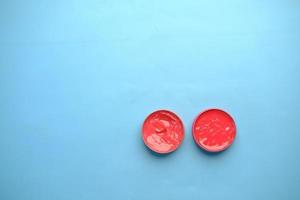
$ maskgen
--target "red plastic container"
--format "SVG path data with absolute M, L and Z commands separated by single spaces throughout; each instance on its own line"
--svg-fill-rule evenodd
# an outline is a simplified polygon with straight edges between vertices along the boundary
M 159 110 L 150 114 L 145 120 L 143 124 L 142 133 L 142 137 L 145 144 L 148 148 L 157 153 L 164 154 L 172 152 L 176 150 L 180 146 L 183 141 L 184 137 L 184 127 L 182 122 L 180 118 L 174 113 L 170 111 L 166 110 Z
M 195 120 L 193 124 L 192 131 L 194 140 L 197 145 L 203 149 L 210 152 L 219 152 L 224 150 L 228 148 L 233 142 L 235 138 L 236 134 L 236 126 L 234 121 L 232 117 L 226 112 L 222 110 L 218 109 L 210 109 L 200 113 Z

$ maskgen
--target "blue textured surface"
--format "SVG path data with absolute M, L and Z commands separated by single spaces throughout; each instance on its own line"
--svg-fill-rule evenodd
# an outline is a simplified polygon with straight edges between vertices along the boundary
M 300 2 L 296 0 L 276 1 L 257 0 L 223 1 L 216 0 L 208 1 L 104 1 L 36 1 L 0 1 L 0 200 L 54 200 L 111 199 L 192 199 L 237 199 L 286 199 L 293 200 L 300 199 L 300 122 Z M 227 110 L 235 118 L 238 128 L 238 134 L 234 145 L 223 153 L 212 155 L 203 152 L 193 143 L 190 130 L 193 119 L 202 109 L 217 107 Z M 161 108 L 173 110 L 183 119 L 186 129 L 186 138 L 179 150 L 170 155 L 161 157 L 153 154 L 144 147 L 140 135 L 141 124 L 148 113 Z

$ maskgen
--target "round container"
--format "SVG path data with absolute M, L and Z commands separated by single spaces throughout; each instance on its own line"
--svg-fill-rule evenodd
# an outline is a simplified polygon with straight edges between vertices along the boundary
M 148 148 L 157 153 L 166 154 L 174 151 L 180 146 L 183 141 L 184 137 L 184 127 L 182 122 L 180 118 L 174 113 L 170 111 L 166 110 L 159 110 L 150 114 L 145 120 L 143 124 L 142 131 L 142 137 L 145 144 Z
M 195 120 L 193 124 L 192 131 L 194 140 L 197 145 L 203 149 L 210 152 L 219 152 L 224 150 L 228 148 L 233 142 L 235 138 L 236 134 L 236 126 L 234 121 L 232 117 L 226 112 L 222 110 L 218 109 L 210 109 L 200 113 Z

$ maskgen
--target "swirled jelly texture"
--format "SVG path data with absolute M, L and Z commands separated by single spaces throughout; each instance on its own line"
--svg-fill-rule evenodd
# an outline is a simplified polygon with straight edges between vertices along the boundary
M 160 110 L 154 112 L 148 116 L 144 122 L 143 126 L 142 133 L 143 140 L 147 147 L 154 151 L 158 153 L 169 153 L 175 150 L 179 147 L 182 142 L 184 138 L 184 129 L 183 124 L 179 117 L 171 111 L 164 110 Z

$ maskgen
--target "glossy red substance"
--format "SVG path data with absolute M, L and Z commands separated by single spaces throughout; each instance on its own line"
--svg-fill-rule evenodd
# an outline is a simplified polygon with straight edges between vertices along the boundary
M 165 110 L 160 110 L 152 113 L 145 119 L 142 130 L 142 135 L 144 143 L 148 147 L 152 150 L 158 153 L 169 153 L 176 150 L 182 142 L 184 138 L 184 127 L 182 122 L 178 116 L 172 112 Z
M 202 148 L 207 151 L 212 152 L 217 152 L 222 151 L 229 147 L 233 142 L 235 138 L 236 134 L 236 128 L 235 123 L 233 119 L 229 114 L 224 111 L 217 109 L 211 109 L 203 112 L 199 114 L 199 115 L 194 122 L 192 130 L 193 132 L 193 137 L 196 143 Z

